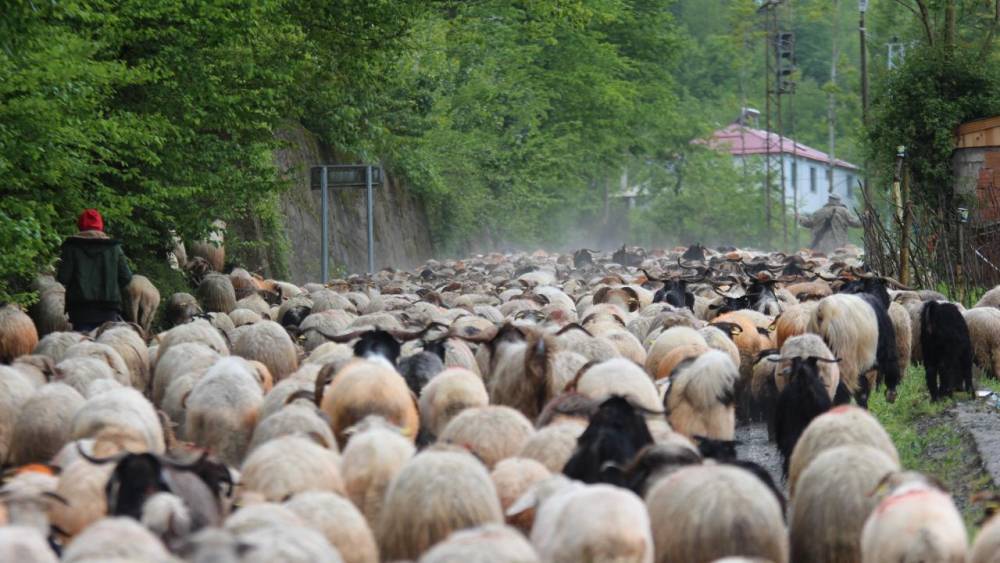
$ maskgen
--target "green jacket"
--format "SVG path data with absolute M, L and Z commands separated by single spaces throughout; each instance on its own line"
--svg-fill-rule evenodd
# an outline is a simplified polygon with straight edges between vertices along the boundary
M 83 309 L 121 310 L 121 291 L 131 282 L 132 275 L 119 241 L 110 239 L 100 231 L 84 231 L 75 236 L 67 238 L 61 248 L 61 258 L 56 279 L 66 287 L 66 310 L 70 312 Z

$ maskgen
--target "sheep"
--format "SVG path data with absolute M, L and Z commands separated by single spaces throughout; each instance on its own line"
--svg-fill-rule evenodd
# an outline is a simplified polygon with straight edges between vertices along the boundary
M 338 370 L 348 363 L 356 358 L 352 347 L 346 344 L 331 342 L 327 342 L 316 347 L 311 351 L 305 361 L 305 364 L 316 364 L 322 366 L 328 364 L 336 364 L 335 370 Z
M 525 443 L 517 457 L 536 460 L 543 464 L 551 473 L 559 473 L 572 456 L 577 444 L 577 440 L 586 429 L 586 425 L 573 422 L 558 422 L 539 429 Z
M 309 438 L 291 435 L 279 437 L 265 443 L 248 455 L 241 468 L 241 485 L 244 490 L 259 493 L 268 501 L 278 502 L 293 494 L 306 491 L 328 491 L 340 494 L 345 494 L 344 482 L 339 468 L 341 459 L 335 450 L 322 447 Z
M 39 296 L 39 300 L 29 308 L 29 314 L 33 320 L 40 338 L 50 333 L 70 330 L 70 325 L 65 310 L 65 287 L 50 276 L 38 276 L 33 285 Z
M 287 563 L 342 563 L 343 560 L 338 552 L 321 533 L 310 528 L 300 527 L 265 527 L 247 534 L 242 539 L 252 547 L 247 555 L 241 560 L 245 563 L 270 563 L 278 560 Z
M 343 451 L 343 475 L 347 495 L 362 512 L 372 530 L 376 529 L 387 488 L 404 465 L 414 454 L 416 450 L 412 442 L 401 435 L 397 429 L 392 427 L 381 418 L 378 423 L 374 423 L 375 417 L 369 417 L 362 423 L 364 428 L 353 433 Z
M 465 409 L 451 420 L 444 428 L 438 438 L 441 442 L 454 444 L 467 448 L 473 453 L 490 469 L 503 459 L 516 455 L 534 432 L 531 422 L 518 411 L 509 407 L 497 405 Z
M 115 350 L 124 361 L 129 373 L 129 384 L 133 387 L 145 392 L 149 388 L 150 380 L 150 367 L 147 346 L 142 336 L 129 326 L 117 326 L 105 324 L 97 332 L 97 343 L 104 344 Z
M 588 427 L 579 437 L 576 448 L 562 470 L 566 476 L 588 483 L 601 482 L 622 485 L 619 467 L 627 463 L 644 447 L 654 442 L 642 412 L 624 397 L 614 396 L 602 402 L 598 410 L 591 417 Z
M 72 420 L 70 436 L 74 440 L 85 438 L 98 438 L 106 430 L 123 432 L 141 441 L 146 451 L 161 454 L 165 451 L 165 438 L 159 419 L 151 403 L 137 390 L 130 388 L 119 388 L 91 397 L 78 409 Z
M 653 382 L 647 374 L 643 372 L 642 368 L 628 360 L 617 358 L 588 367 L 579 374 L 571 386 L 573 390 L 595 401 L 599 402 L 615 395 L 626 397 L 633 403 L 648 411 L 660 411 L 659 395 Z
M 402 429 L 405 436 L 415 441 L 420 425 L 416 404 L 405 381 L 388 363 L 375 360 L 356 360 L 339 370 L 328 385 L 331 369 L 324 368 L 316 382 L 316 391 L 319 405 L 329 418 L 331 427 L 341 448 L 347 441 L 346 430 L 368 415 L 379 415 Z
M 224 529 L 240 538 L 262 529 L 273 528 L 285 529 L 293 527 L 305 527 L 306 523 L 294 512 L 285 505 L 260 499 L 253 499 L 253 502 L 248 503 L 227 518 L 224 524 Z M 290 498 L 295 495 L 289 495 Z
M 106 561 L 116 559 L 138 561 L 170 561 L 170 555 L 158 538 L 133 518 L 106 518 L 94 523 L 81 533 L 66 549 L 62 558 L 63 562 Z
M 271 307 L 258 293 L 253 294 L 239 298 L 235 305 L 234 310 L 247 310 L 258 315 L 262 318 L 266 318 L 270 319 L 270 313 Z
M 69 425 L 76 413 L 85 403 L 84 397 L 74 389 L 62 383 L 50 383 L 39 388 L 22 406 L 17 415 L 7 460 L 9 464 L 17 466 L 29 463 L 44 463 L 51 459 L 69 439 Z
M 489 356 L 489 361 L 480 366 L 481 372 L 489 375 L 486 381 L 491 403 L 515 408 L 529 418 L 535 418 L 549 399 L 561 390 L 551 373 L 550 366 L 554 361 L 553 357 L 558 351 L 557 338 L 507 323 L 487 345 L 480 347 L 479 355 Z
M 175 293 L 168 299 L 165 309 L 164 316 L 164 323 L 169 328 L 185 324 L 195 317 L 203 312 L 196 298 L 188 293 L 181 292 Z
M 39 342 L 39 336 L 33 320 L 17 306 L 9 304 L 0 307 L 0 364 L 6 364 L 11 362 L 17 357 L 31 353 L 36 347 Z
M 37 388 L 49 382 L 56 376 L 55 365 L 49 357 L 35 354 L 31 354 L 18 357 L 10 366 L 28 378 L 34 387 Z
M 807 333 L 810 318 L 817 307 L 817 303 L 810 301 L 793 306 L 785 309 L 781 314 L 777 316 L 774 323 L 775 329 L 775 346 L 780 349 L 786 340 L 792 337 Z
M 57 502 L 51 506 L 50 517 L 52 525 L 71 538 L 75 536 L 92 524 L 105 516 L 107 509 L 105 487 L 114 467 L 107 465 L 95 465 L 84 459 L 80 459 L 62 467 L 56 493 L 67 501 L 67 506 Z
M 15 435 L 15 425 L 22 407 L 29 402 L 35 391 L 35 387 L 27 376 L 12 368 L 5 366 L 0 366 L 0 463 L 4 462 L 8 457 L 14 444 L 12 442 Z
M 160 354 L 157 362 L 153 370 L 151 398 L 154 404 L 158 406 L 162 404 L 168 388 L 173 381 L 181 375 L 190 374 L 201 375 L 219 360 L 222 356 L 210 347 L 194 342 L 183 342 L 172 346 Z
M 24 526 L 9 526 L 0 527 L 0 560 L 9 561 L 22 561 L 34 563 L 58 563 L 59 559 L 53 551 L 43 534 L 32 528 Z
M 217 312 L 228 313 L 236 308 L 236 300 L 235 291 L 229 277 L 221 274 L 208 274 L 201 282 L 198 286 L 197 293 L 198 300 L 205 312 Z
M 68 359 L 89 357 L 97 359 L 107 364 L 112 370 L 115 380 L 123 385 L 128 386 L 132 384 L 132 377 L 128 365 L 119 353 L 112 347 L 102 343 L 85 341 L 74 345 L 67 349 L 64 362 Z M 143 390 L 143 388 L 137 388 Z
M 345 563 L 375 563 L 379 561 L 377 547 L 374 536 L 364 517 L 350 501 L 330 492 L 315 491 L 298 493 L 283 504 L 305 522 L 324 535 L 331 545 L 337 549 Z
M 889 304 L 888 314 L 894 329 L 895 341 L 901 374 L 905 375 L 907 369 L 911 363 L 912 353 L 912 331 L 913 331 L 911 319 L 907 309 L 898 303 L 893 302 Z
M 662 563 L 673 561 L 709 561 L 728 556 L 758 557 L 776 563 L 788 562 L 788 543 L 780 503 L 771 491 L 752 472 L 730 465 L 684 467 L 657 481 L 646 497 L 656 551 L 655 561 Z
M 257 413 L 264 396 L 259 384 L 247 363 L 238 358 L 223 358 L 210 368 L 194 385 L 186 402 L 185 433 L 188 439 L 217 453 L 224 462 L 230 465 L 238 465 L 246 452 L 257 420 Z
M 439 374 L 424 387 L 419 397 L 419 410 L 421 421 L 421 427 L 433 436 L 438 436 L 452 419 L 465 409 L 489 405 L 489 396 L 481 379 L 469 370 L 460 368 L 449 368 Z
M 271 416 L 260 421 L 254 429 L 251 440 L 247 448 L 248 453 L 252 452 L 258 447 L 270 440 L 284 435 L 299 434 L 309 436 L 325 447 L 335 447 L 336 441 L 328 423 L 318 415 L 318 410 L 315 405 L 289 404 Z
M 965 562 L 969 548 L 968 538 L 963 520 L 951 497 L 919 474 L 891 473 L 883 479 L 882 486 L 889 486 L 890 492 L 869 515 L 861 534 L 861 563 L 873 563 L 887 561 L 918 561 Z
M 709 325 L 699 330 L 699 332 L 704 338 L 709 348 L 718 350 L 727 353 L 730 357 L 735 365 L 740 365 L 741 361 L 741 353 L 739 348 L 727 332 L 714 325 Z
M 973 307 L 974 308 L 1000 308 L 1000 286 L 996 286 L 985 293 Z
M 995 506 L 986 509 L 988 518 L 982 525 L 969 552 L 969 563 L 996 563 L 1000 552 L 1000 518 L 995 517 Z M 988 500 L 995 505 L 997 499 L 995 494 L 981 493 L 973 497 L 974 501 Z
M 254 324 L 261 322 L 264 318 L 258 313 L 249 309 L 237 308 L 230 312 L 227 316 L 232 321 L 233 329 L 238 328 L 242 326 Z M 226 334 L 230 334 L 232 339 L 232 329 Z
M 192 532 L 192 517 L 184 501 L 179 497 L 173 494 L 165 492 L 160 492 L 152 495 L 142 504 L 142 512 L 139 519 L 143 526 L 149 530 L 167 546 L 177 545 L 182 539 L 187 537 Z
M 898 465 L 899 456 L 889 436 L 875 418 L 863 409 L 847 405 L 836 407 L 817 417 L 809 424 L 796 444 L 789 463 L 788 478 L 787 482 L 790 497 L 794 499 L 799 476 L 819 454 L 828 449 L 844 445 L 863 445 L 875 447 L 887 455 Z
M 972 344 L 969 331 L 961 312 L 954 304 L 931 301 L 925 304 L 921 316 L 921 346 L 927 386 L 932 401 L 936 401 L 940 398 L 950 396 L 954 389 L 965 390 L 971 394 L 975 391 L 972 382 Z
M 736 367 L 727 354 L 716 350 L 711 350 L 702 354 L 689 364 L 675 371 L 671 385 L 664 399 L 664 404 L 672 429 L 688 437 L 698 435 L 721 440 L 733 440 L 735 428 L 735 384 L 739 375 Z
M 104 362 L 94 357 L 79 357 L 64 360 L 54 367 L 58 381 L 70 386 L 86 398 L 94 396 L 100 390 L 93 385 L 99 381 L 108 381 L 120 387 L 124 386 L 116 378 L 117 374 Z
M 860 406 L 866 407 L 872 382 L 861 376 L 875 365 L 880 326 L 873 307 L 869 306 L 860 296 L 845 294 L 835 294 L 820 300 L 810 319 L 808 330 L 820 336 L 828 346 L 835 356 L 841 360 L 839 366 L 841 378 L 849 389 L 855 389 L 854 396 Z
M 314 399 L 315 382 L 293 376 L 280 382 L 266 395 L 258 411 L 258 424 L 263 423 L 266 419 L 282 410 L 285 406 L 307 401 L 311 406 L 315 406 Z
M 216 220 L 212 222 L 212 229 L 210 230 L 206 239 L 193 242 L 188 245 L 186 253 L 190 260 L 197 258 L 204 259 L 214 271 L 219 272 L 223 270 L 225 259 L 225 248 L 224 244 L 226 224 L 223 220 Z
M 172 346 L 186 342 L 199 343 L 209 347 L 221 356 L 229 356 L 229 348 L 222 334 L 209 322 L 203 319 L 198 319 L 192 322 L 174 327 L 162 334 L 160 338 L 158 353 L 159 357 L 163 357 Z
M 646 371 L 651 377 L 655 377 L 656 370 L 663 358 L 672 350 L 683 345 L 698 344 L 707 346 L 704 337 L 692 328 L 684 326 L 675 326 L 663 331 L 649 348 L 644 366 Z
M 711 348 L 698 344 L 692 344 L 677 347 L 670 351 L 661 361 L 656 370 L 656 381 L 657 387 L 665 393 L 667 384 L 669 384 L 669 379 L 677 367 L 696 358 Z M 712 329 L 716 332 L 722 332 L 717 329 Z
M 262 362 L 273 376 L 279 381 L 298 368 L 298 361 L 295 346 L 282 326 L 272 321 L 264 321 L 244 328 L 233 344 L 233 353 L 248 359 Z
M 84 334 L 73 332 L 53 332 L 44 336 L 38 343 L 32 352 L 33 354 L 46 356 L 52 359 L 53 363 L 57 364 L 64 359 L 66 351 L 72 346 L 87 339 Z
M 25 527 L 46 537 L 50 535 L 51 525 L 48 513 L 55 503 L 66 504 L 66 500 L 58 495 L 55 491 L 58 486 L 58 478 L 51 474 L 40 473 L 30 468 L 19 468 L 20 473 L 8 478 L 9 480 L 0 491 L 0 525 Z
M 628 359 L 639 365 L 645 365 L 646 352 L 642 345 L 641 341 L 632 334 L 626 330 L 616 330 L 605 334 L 602 339 L 611 343 L 621 357 Z
M 964 312 L 963 316 L 966 322 L 973 350 L 973 360 L 975 365 L 986 372 L 988 376 L 995 379 L 1000 375 L 1000 309 L 992 307 L 970 309 Z
M 792 500 L 789 513 L 790 559 L 794 561 L 826 562 L 859 561 L 861 554 L 861 533 L 865 520 L 878 503 L 877 499 L 870 494 L 878 484 L 879 478 L 889 472 L 899 470 L 899 465 L 879 449 L 868 446 L 848 445 L 828 449 L 819 454 L 800 476 L 795 496 Z
M 540 561 L 533 548 L 517 530 L 506 526 L 490 524 L 484 526 L 458 531 L 451 534 L 443 541 L 437 544 L 420 558 L 419 563 L 446 563 L 459 561 L 474 563 L 536 563 Z
M 619 562 L 652 563 L 655 550 L 649 515 L 641 499 L 630 491 L 608 485 L 569 486 L 545 500 L 538 508 L 530 538 L 541 560 L 557 563 L 614 561 Z
M 161 299 L 159 291 L 146 276 L 138 275 L 133 275 L 131 281 L 125 289 L 125 311 L 127 320 L 136 323 L 148 332 L 151 326 Z
M 484 466 L 470 455 L 456 452 L 431 452 L 420 453 L 407 463 L 393 480 L 387 491 L 376 532 L 382 560 L 415 559 L 456 530 L 486 524 L 504 522 L 496 491 Z
M 516 457 L 512 457 L 503 460 L 496 465 L 490 475 L 498 494 L 502 509 L 505 514 L 512 504 L 528 491 L 534 484 L 551 476 L 551 472 L 543 465 L 536 460 Z

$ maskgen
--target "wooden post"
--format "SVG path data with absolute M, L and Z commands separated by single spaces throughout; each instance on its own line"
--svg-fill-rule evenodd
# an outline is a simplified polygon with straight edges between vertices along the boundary
M 899 256 L 899 264 L 900 282 L 904 285 L 909 285 L 910 240 L 910 235 L 912 220 L 912 213 L 910 205 L 910 176 L 908 168 L 903 171 L 902 192 L 902 217 Z

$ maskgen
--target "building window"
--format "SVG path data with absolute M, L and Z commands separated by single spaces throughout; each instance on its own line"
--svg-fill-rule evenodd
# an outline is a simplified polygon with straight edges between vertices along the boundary
M 828 193 L 834 193 L 835 189 L 833 171 L 831 168 L 827 168 L 825 176 L 826 177 Z
M 817 172 L 815 167 L 810 167 L 810 192 L 816 194 L 818 189 L 817 182 Z
M 790 164 L 790 172 L 791 186 L 793 193 L 797 193 L 797 161 L 792 160 Z
M 855 179 L 853 175 L 847 175 L 847 184 L 846 193 L 848 198 L 853 198 L 853 191 L 855 183 Z

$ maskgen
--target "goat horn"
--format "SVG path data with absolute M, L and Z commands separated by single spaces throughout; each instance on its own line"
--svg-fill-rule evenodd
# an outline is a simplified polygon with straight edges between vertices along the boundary
M 163 461 L 175 469 L 185 471 L 190 471 L 199 466 L 208 458 L 209 454 L 208 450 L 206 448 L 195 461 L 183 464 L 164 458 Z
M 124 458 L 129 452 L 121 452 L 117 455 L 105 458 L 99 458 L 93 457 L 84 451 L 79 440 L 76 444 L 76 448 L 79 455 L 89 462 L 96 465 L 100 465 L 114 461 L 117 462 Z

